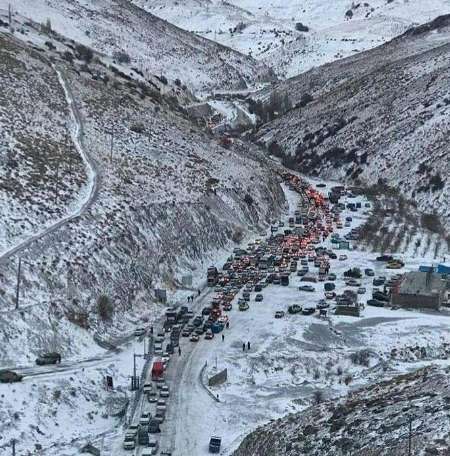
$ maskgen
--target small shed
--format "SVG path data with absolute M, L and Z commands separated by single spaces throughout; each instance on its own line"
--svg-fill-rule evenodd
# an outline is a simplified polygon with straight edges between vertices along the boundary
M 445 301 L 446 289 L 447 285 L 441 274 L 431 271 L 426 272 L 416 271 L 405 274 L 402 281 L 399 286 L 394 292 L 391 297 L 392 304 L 403 307 L 420 308 L 430 308 L 438 310 Z

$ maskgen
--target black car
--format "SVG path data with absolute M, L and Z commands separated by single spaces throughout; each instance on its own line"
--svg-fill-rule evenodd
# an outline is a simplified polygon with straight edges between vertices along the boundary
M 393 260 L 393 256 L 389 255 L 382 255 L 378 257 L 377 256 L 376 261 L 384 262 L 388 262 Z
M 373 280 L 373 285 L 376 286 L 382 286 L 385 282 L 385 280 L 384 279 L 376 278 L 374 279 Z
M 148 432 L 151 433 L 160 433 L 161 431 L 160 429 L 158 420 L 157 420 L 153 418 L 153 419 L 150 420 L 148 427 Z
M 203 323 L 203 318 L 199 316 L 198 316 L 194 318 L 193 323 L 194 326 L 197 327 L 201 326 Z
M 0 383 L 11 383 L 18 382 L 22 381 L 23 377 L 22 375 L 16 373 L 16 372 L 9 370 L 1 370 L 0 373 Z
M 371 306 L 380 307 L 384 307 L 385 303 L 376 299 L 371 299 L 367 301 L 367 305 Z
M 374 299 L 385 302 L 389 302 L 390 300 L 389 296 L 379 291 L 375 291 L 374 293 L 373 291 L 373 299 Z
M 202 315 L 207 316 L 211 313 L 211 309 L 210 307 L 206 307 L 202 309 Z
M 138 431 L 138 441 L 139 445 L 146 446 L 148 445 L 149 441 L 149 437 L 148 430 L 143 426 L 141 426 Z
M 53 352 L 51 353 L 47 353 L 43 354 L 36 359 L 36 364 L 39 365 L 61 364 L 61 356 L 59 353 Z
M 170 354 L 173 354 L 174 352 L 174 345 L 171 343 L 170 343 L 166 345 L 166 352 Z

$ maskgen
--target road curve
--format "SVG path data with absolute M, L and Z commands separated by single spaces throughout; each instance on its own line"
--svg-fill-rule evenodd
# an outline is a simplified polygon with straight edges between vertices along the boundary
M 87 171 L 89 188 L 86 196 L 77 210 L 59 220 L 52 225 L 33 235 L 0 254 L 0 264 L 4 263 L 13 256 L 29 246 L 36 241 L 55 231 L 67 223 L 83 215 L 91 206 L 97 197 L 99 184 L 99 178 L 97 169 L 95 163 L 85 150 L 83 146 L 84 133 L 82 117 L 75 102 L 73 95 L 66 77 L 63 70 L 57 68 L 55 64 L 50 63 L 57 75 L 64 92 L 67 103 L 71 114 L 72 120 L 71 136 L 74 144 L 82 159 L 85 164 Z

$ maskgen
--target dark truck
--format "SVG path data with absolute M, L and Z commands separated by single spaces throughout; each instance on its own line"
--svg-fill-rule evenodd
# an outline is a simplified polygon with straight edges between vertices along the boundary
M 209 452 L 212 453 L 218 453 L 220 452 L 221 442 L 221 438 L 216 436 L 212 436 L 210 439 L 209 446 Z

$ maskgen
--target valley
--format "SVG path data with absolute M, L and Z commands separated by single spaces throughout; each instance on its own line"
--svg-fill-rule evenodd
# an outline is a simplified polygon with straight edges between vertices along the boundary
M 199 456 L 213 452 L 238 456 L 293 455 L 406 454 L 409 422 L 414 430 L 413 455 L 444 454 L 450 443 L 446 406 L 450 347 L 447 269 L 450 256 L 449 58 L 450 6 L 447 0 L 356 3 L 309 0 L 305 2 L 128 0 L 20 0 L 17 4 L 0 0 L 0 389 L 0 450 L 26 455 Z M 418 290 L 403 297 L 410 280 Z

